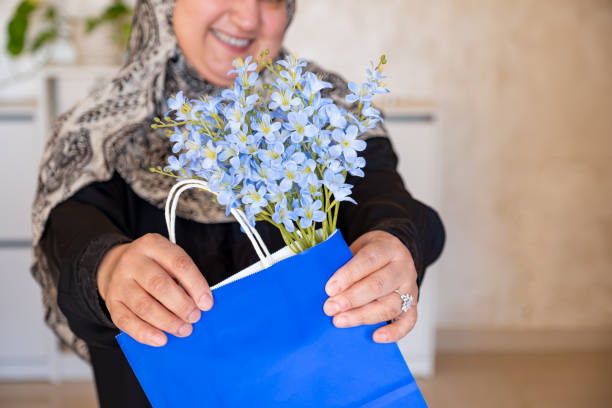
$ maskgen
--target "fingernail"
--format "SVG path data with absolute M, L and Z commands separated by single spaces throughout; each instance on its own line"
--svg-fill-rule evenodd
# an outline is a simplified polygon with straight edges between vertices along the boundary
M 165 344 L 165 336 L 159 333 L 155 333 L 150 336 L 152 343 L 156 346 L 161 346 Z
M 327 303 L 326 302 L 325 311 L 328 315 L 332 315 L 336 314 L 339 310 L 339 308 L 338 304 L 332 301 Z
M 334 319 L 336 327 L 344 327 L 347 325 L 348 321 L 348 319 L 344 316 L 339 316 Z
M 178 334 L 180 337 L 184 337 L 189 335 L 190 334 L 192 330 L 192 326 L 188 324 L 183 324 L 178 330 Z
M 213 305 L 213 300 L 211 295 L 207 293 L 205 293 L 205 294 L 201 296 L 198 302 L 198 305 L 201 310 L 207 311 L 211 309 Z
M 201 315 L 201 311 L 199 309 L 194 309 L 190 314 L 189 313 L 188 320 L 190 323 L 194 323 L 196 322 L 200 319 Z
M 329 296 L 333 296 L 338 292 L 339 286 L 337 281 L 333 280 L 328 283 L 326 292 Z
M 387 342 L 388 340 L 388 336 L 384 334 L 380 334 L 377 336 L 378 340 L 378 341 L 383 342 Z

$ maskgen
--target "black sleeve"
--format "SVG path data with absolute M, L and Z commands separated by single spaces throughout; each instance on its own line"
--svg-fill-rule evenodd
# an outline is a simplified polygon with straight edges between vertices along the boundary
M 409 250 L 413 258 L 417 274 L 417 283 L 420 288 L 427 267 L 439 257 L 445 241 L 445 231 L 440 218 L 434 210 L 413 198 L 405 188 L 401 178 L 397 171 L 397 158 L 387 137 L 374 137 L 367 140 L 367 146 L 362 156 L 366 159 L 365 178 L 347 177 L 347 183 L 354 185 L 352 195 L 358 205 L 347 202 L 342 203 L 338 218 L 339 227 L 348 243 L 352 242 L 364 233 L 375 230 L 387 231 L 397 237 Z
M 74 196 L 57 206 L 51 211 L 40 244 L 58 289 L 58 305 L 66 317 L 73 332 L 88 343 L 101 346 L 117 346 L 114 338 L 118 330 L 112 322 L 103 300 L 99 297 L 96 278 L 97 269 L 105 253 L 116 245 L 131 241 L 125 217 L 125 184 L 119 176 L 115 175 L 110 181 L 93 183 L 78 191 Z

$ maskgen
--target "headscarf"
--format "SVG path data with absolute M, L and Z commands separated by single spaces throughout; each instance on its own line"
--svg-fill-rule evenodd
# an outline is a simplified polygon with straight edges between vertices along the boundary
M 52 126 L 42 157 L 38 178 L 38 185 L 32 210 L 34 259 L 31 270 L 35 278 L 42 287 L 46 321 L 62 342 L 83 358 L 88 359 L 88 351 L 85 343 L 72 332 L 57 302 L 57 282 L 53 279 L 48 263 L 40 245 L 46 222 L 52 209 L 90 183 L 109 180 L 116 170 L 138 196 L 161 209 L 174 180 L 149 171 L 149 167 L 155 167 L 166 162 L 170 145 L 163 131 L 151 129 L 152 120 L 167 110 L 166 99 L 181 90 L 190 98 L 219 93 L 222 89 L 204 80 L 187 61 L 176 41 L 172 25 L 174 0 L 138 0 L 130 36 L 126 62 L 113 79 L 97 89 L 57 119 Z M 198 192 L 198 194 L 186 194 L 176 211 L 179 216 L 204 223 L 232 222 L 220 205 L 216 204 L 209 194 Z M 306 68 L 335 86 L 329 97 L 342 106 L 346 84 L 340 76 L 322 70 L 312 63 Z M 295 0 L 287 0 L 288 22 L 292 20 L 295 10 Z M 264 69 L 261 79 L 271 81 L 272 74 Z M 371 137 L 374 133 L 385 134 L 381 127 L 368 132 Z M 280 55 L 287 55 L 283 48 Z

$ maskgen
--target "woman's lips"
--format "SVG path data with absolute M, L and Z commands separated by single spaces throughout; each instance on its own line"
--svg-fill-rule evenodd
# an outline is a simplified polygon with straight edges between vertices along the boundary
M 236 50 L 242 51 L 246 49 L 253 41 L 253 39 L 236 37 L 232 36 L 220 31 L 211 28 L 211 30 L 214 36 L 221 42 L 225 45 L 230 47 Z

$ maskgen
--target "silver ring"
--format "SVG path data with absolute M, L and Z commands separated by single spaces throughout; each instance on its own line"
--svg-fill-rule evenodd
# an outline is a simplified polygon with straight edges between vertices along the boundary
M 413 295 L 409 294 L 404 294 L 398 290 L 393 291 L 401 296 L 402 302 L 402 310 L 403 312 L 407 312 L 411 307 L 413 305 L 414 299 Z

